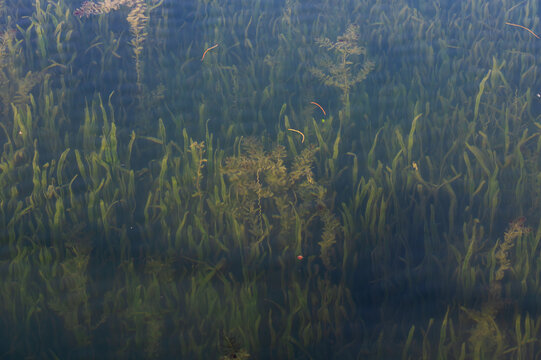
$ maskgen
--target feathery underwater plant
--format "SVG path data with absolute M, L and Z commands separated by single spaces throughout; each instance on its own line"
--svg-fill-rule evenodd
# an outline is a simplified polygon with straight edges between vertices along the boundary
M 149 8 L 144 0 L 103 0 L 99 2 L 89 1 L 83 2 L 81 6 L 72 13 L 79 17 L 88 17 L 92 15 L 106 14 L 112 11 L 117 10 L 122 6 L 127 6 L 131 9 L 126 18 L 130 26 L 130 30 L 132 37 L 130 44 L 133 48 L 135 61 L 135 66 L 137 78 L 137 87 L 140 91 L 142 88 L 143 63 L 141 59 L 141 54 L 143 50 L 143 44 L 148 35 L 147 28 L 149 17 L 148 15 L 151 10 L 162 4 L 163 0 L 159 0 Z
M 7 30 L 0 34 L 0 97 L 2 104 L 2 115 L 7 116 L 11 108 L 10 104 L 19 105 L 29 103 L 29 93 L 35 86 L 43 80 L 44 76 L 44 72 L 36 73 L 29 70 L 24 76 L 21 68 L 15 65 L 21 62 L 20 55 L 20 47 L 15 38 L 15 32 L 12 30 Z
M 141 2 L 141 0 L 104 0 L 99 2 L 89 1 L 84 1 L 78 9 L 73 12 L 74 15 L 80 17 L 89 17 L 90 15 L 94 15 L 105 14 L 118 9 L 122 6 L 126 6 L 130 7 L 134 6 L 137 2 Z
M 310 72 L 326 85 L 337 87 L 342 91 L 341 99 L 345 109 L 346 117 L 350 119 L 350 101 L 349 97 L 351 89 L 358 83 L 362 82 L 374 68 L 375 64 L 371 61 L 366 59 L 366 48 L 359 45 L 359 27 L 355 25 L 350 24 L 343 35 L 337 37 L 336 43 L 327 38 L 317 38 L 316 42 L 319 46 L 325 48 L 334 55 L 332 56 L 325 54 L 320 58 L 316 60 L 318 66 L 310 68 Z M 364 61 L 352 62 L 354 56 L 360 56 L 364 57 Z
M 490 296 L 494 299 L 501 299 L 502 295 L 502 282 L 507 271 L 512 269 L 512 264 L 508 254 L 514 246 L 517 239 L 524 235 L 526 235 L 531 232 L 531 228 L 524 226 L 525 218 L 521 217 L 512 221 L 508 227 L 504 234 L 504 240 L 498 247 L 495 256 L 498 264 L 498 268 L 495 272 L 494 277 L 490 284 Z
M 524 226 L 525 219 L 522 217 L 511 222 L 505 232 L 503 242 L 496 245 L 494 257 L 497 267 L 491 280 L 489 285 L 488 298 L 481 306 L 480 310 L 478 311 L 462 307 L 462 309 L 476 324 L 471 333 L 469 339 L 475 358 L 478 358 L 480 354 L 490 354 L 494 357 L 504 353 L 506 344 L 504 333 L 500 328 L 496 318 L 507 301 L 503 298 L 502 289 L 502 285 L 505 274 L 514 268 L 510 258 L 510 252 L 519 238 L 530 233 L 532 228 Z
M 231 360 L 236 359 L 241 360 L 250 358 L 250 355 L 243 349 L 241 347 L 238 341 L 235 337 L 226 335 L 224 332 L 222 335 L 222 341 L 220 345 L 221 351 L 224 355 L 220 357 L 220 360 Z
M 278 229 L 277 236 L 281 249 L 289 248 L 301 252 L 301 231 L 307 236 L 313 220 L 319 218 L 322 224 L 320 247 L 320 256 L 326 268 L 332 269 L 333 246 L 339 233 L 339 222 L 326 205 L 327 193 L 325 187 L 315 181 L 312 169 L 314 158 L 317 151 L 316 147 L 307 147 L 293 159 L 289 171 L 286 165 L 286 152 L 283 146 L 277 145 L 270 152 L 266 152 L 257 140 L 249 138 L 242 141 L 246 153 L 227 158 L 224 170 L 230 181 L 232 191 L 236 198 L 232 205 L 239 222 L 244 223 L 250 233 L 258 239 L 257 245 L 274 229 Z

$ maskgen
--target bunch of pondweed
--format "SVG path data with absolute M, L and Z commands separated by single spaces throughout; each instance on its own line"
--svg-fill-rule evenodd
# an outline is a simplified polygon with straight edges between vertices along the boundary
M 504 306 L 510 300 L 504 299 L 503 288 L 504 277 L 508 272 L 513 270 L 513 264 L 511 251 L 519 238 L 530 233 L 532 230 L 524 225 L 525 219 L 522 217 L 511 222 L 505 232 L 503 241 L 495 246 L 493 254 L 495 268 L 489 284 L 488 297 L 481 306 L 479 311 L 468 309 L 463 307 L 462 309 L 476 324 L 469 337 L 470 346 L 475 358 L 479 357 L 482 354 L 491 354 L 491 358 L 498 358 L 505 353 L 510 344 L 505 335 L 504 327 L 498 317 Z
M 0 97 L 2 105 L 2 115 L 6 118 L 12 105 L 20 105 L 29 103 L 29 93 L 43 78 L 44 72 L 36 73 L 29 70 L 25 75 L 20 65 L 24 60 L 21 54 L 21 44 L 15 40 L 15 33 L 13 30 L 6 30 L 0 34 Z
M 341 99 L 345 110 L 346 118 L 350 119 L 350 93 L 352 88 L 357 84 L 363 81 L 374 68 L 375 64 L 366 58 L 366 48 L 359 45 L 359 27 L 355 25 L 349 25 L 344 34 L 336 38 L 338 39 L 334 42 L 327 38 L 320 38 L 316 39 L 316 43 L 321 47 L 326 48 L 331 54 L 323 54 L 321 58 L 317 59 L 317 66 L 310 68 L 311 73 L 326 85 L 336 87 L 342 91 Z
M 330 259 L 338 230 L 338 222 L 326 204 L 327 190 L 315 181 L 312 169 L 313 162 L 317 149 L 313 147 L 307 147 L 293 159 L 289 171 L 286 165 L 286 149 L 278 144 L 268 153 L 258 141 L 249 138 L 243 140 L 244 154 L 227 158 L 224 170 L 230 181 L 233 193 L 231 206 L 238 221 L 246 226 L 249 234 L 255 238 L 251 248 L 257 253 L 260 243 L 272 234 L 278 239 L 278 251 L 293 249 L 297 252 L 301 252 L 303 247 L 302 240 L 310 236 L 312 222 L 319 216 L 323 229 L 319 244 L 322 261 L 328 268 L 332 268 Z
M 145 1 L 141 0 L 104 0 L 99 2 L 85 1 L 79 8 L 74 11 L 74 15 L 81 17 L 87 17 L 91 15 L 95 15 L 106 14 L 112 11 L 117 10 L 122 6 L 126 6 L 131 8 L 126 19 L 130 25 L 130 30 L 132 37 L 130 44 L 134 49 L 135 67 L 137 78 L 137 86 L 140 91 L 142 88 L 143 64 L 141 58 L 143 48 L 143 44 L 148 36 L 147 26 L 149 19 L 149 12 L 161 4 L 162 0 L 149 7 Z

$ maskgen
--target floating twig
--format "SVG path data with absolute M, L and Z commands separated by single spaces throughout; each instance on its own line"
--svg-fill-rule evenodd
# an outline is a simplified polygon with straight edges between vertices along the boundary
M 319 107 L 322 111 L 324 115 L 325 116 L 326 116 L 326 112 L 325 111 L 321 105 L 317 103 L 312 101 L 311 103 L 310 101 L 310 103 L 315 105 Z
M 215 44 L 214 46 L 207 48 L 204 52 L 202 56 L 201 61 L 203 61 L 205 56 L 208 51 L 217 47 L 218 47 L 218 44 Z
M 300 134 L 302 137 L 301 143 L 303 143 L 305 139 L 305 135 L 300 131 L 295 129 L 290 128 L 288 129 L 287 130 L 295 132 Z
M 511 23 L 507 22 L 504 23 L 507 25 L 521 28 L 526 30 L 538 39 L 540 39 L 540 36 L 539 36 L 530 29 L 518 24 Z

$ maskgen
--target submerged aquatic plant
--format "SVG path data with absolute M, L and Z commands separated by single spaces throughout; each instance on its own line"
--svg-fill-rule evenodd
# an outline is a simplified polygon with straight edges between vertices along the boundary
M 141 0 L 104 0 L 99 2 L 89 1 L 84 1 L 80 7 L 73 12 L 73 14 L 79 17 L 89 17 L 90 15 L 94 15 L 105 14 L 118 9 L 122 6 L 126 6 L 131 7 L 137 3 L 141 3 Z
M 237 359 L 241 360 L 250 358 L 250 354 L 245 351 L 241 346 L 237 339 L 233 336 L 229 336 L 224 333 L 222 336 L 222 342 L 220 347 L 223 354 L 220 358 L 220 360 L 230 360 Z
M 524 226 L 525 220 L 524 216 L 514 220 L 512 220 L 504 234 L 504 241 L 499 245 L 495 254 L 495 257 L 498 264 L 498 268 L 495 273 L 490 286 L 490 294 L 493 299 L 499 299 L 502 295 L 502 282 L 507 271 L 512 270 L 512 264 L 509 253 L 514 246 L 518 238 L 531 232 L 531 228 Z
M 277 236 L 280 241 L 280 251 L 289 247 L 301 252 L 302 234 L 309 235 L 309 228 L 316 216 L 322 221 L 320 248 L 320 256 L 323 263 L 328 269 L 332 269 L 333 250 L 339 230 L 339 222 L 326 205 L 327 191 L 325 187 L 315 181 L 312 168 L 317 149 L 309 146 L 293 159 L 289 171 L 286 165 L 286 152 L 283 146 L 277 145 L 270 152 L 266 152 L 258 141 L 250 138 L 244 140 L 245 154 L 227 158 L 224 170 L 232 185 L 231 187 L 236 198 L 232 205 L 240 222 L 246 224 L 250 233 L 258 239 L 257 245 L 274 229 L 278 230 Z
M 326 85 L 339 88 L 342 92 L 341 100 L 345 108 L 347 118 L 350 118 L 350 101 L 349 97 L 351 89 L 357 84 L 363 81 L 374 68 L 375 64 L 366 58 L 366 48 L 359 45 L 359 27 L 355 25 L 350 24 L 343 35 L 337 37 L 337 41 L 333 42 L 327 38 L 317 38 L 316 43 L 321 47 L 325 48 L 334 55 L 330 56 L 326 54 L 321 58 L 317 60 L 317 66 L 310 68 L 310 72 Z M 355 62 L 352 60 L 360 56 L 364 57 Z
M 250 223 L 249 230 L 253 235 L 260 237 L 264 235 L 263 220 L 262 200 L 273 198 L 283 221 L 282 230 L 290 229 L 290 206 L 287 201 L 282 202 L 282 197 L 295 183 L 296 179 L 289 177 L 284 162 L 286 154 L 283 146 L 277 146 L 270 152 L 266 152 L 258 141 L 252 138 L 243 139 L 244 154 L 226 159 L 224 171 L 228 176 L 235 194 L 240 201 L 234 206 L 238 208 L 238 212 L 244 219 Z M 307 182 L 311 182 L 312 175 L 309 164 L 305 172 L 307 176 Z
M 79 17 L 88 17 L 92 15 L 106 14 L 112 11 L 117 10 L 122 6 L 126 6 L 131 8 L 126 19 L 130 25 L 130 30 L 132 37 L 130 44 L 133 48 L 135 61 L 135 66 L 137 77 L 137 86 L 140 91 L 142 88 L 142 83 L 143 63 L 141 59 L 141 55 L 143 50 L 143 44 L 148 35 L 147 26 L 149 19 L 148 13 L 153 9 L 161 5 L 163 0 L 157 2 L 149 8 L 144 0 L 104 0 L 99 2 L 89 1 L 83 2 L 81 6 L 72 13 Z
M 28 71 L 25 75 L 17 64 L 21 62 L 22 58 L 20 55 L 20 45 L 16 40 L 14 30 L 7 30 L 0 34 L 0 97 L 2 104 L 2 114 L 6 116 L 11 108 L 11 104 L 16 105 L 20 105 L 29 103 L 29 95 L 31 90 L 44 79 L 45 72 L 37 72 Z
M 475 358 L 479 358 L 480 354 L 491 354 L 493 358 L 498 357 L 505 352 L 505 347 L 508 346 L 504 331 L 505 327 L 497 317 L 504 307 L 510 300 L 505 298 L 502 292 L 504 276 L 508 271 L 513 270 L 513 264 L 510 253 L 519 238 L 530 233 L 531 229 L 525 226 L 525 218 L 521 217 L 512 221 L 505 232 L 503 242 L 496 245 L 495 249 L 494 258 L 497 266 L 491 279 L 488 292 L 488 298 L 481 306 L 480 311 L 469 309 L 463 307 L 462 309 L 476 324 L 471 332 L 469 340 Z

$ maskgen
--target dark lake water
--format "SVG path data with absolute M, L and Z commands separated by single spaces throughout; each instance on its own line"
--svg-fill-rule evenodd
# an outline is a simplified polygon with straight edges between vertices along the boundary
M 535 0 L 450 1 L 406 0 L 116 0 L 90 1 L 0 0 L 0 359 L 536 359 L 541 352 L 541 159 L 541 5 Z

